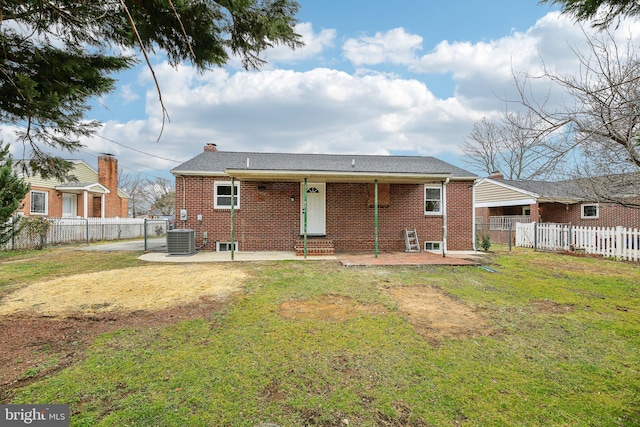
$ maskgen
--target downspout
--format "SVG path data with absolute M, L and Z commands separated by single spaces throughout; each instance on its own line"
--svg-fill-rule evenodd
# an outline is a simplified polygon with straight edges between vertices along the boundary
M 303 230 L 304 252 L 304 258 L 306 261 L 307 257 L 308 247 L 307 224 L 307 178 L 304 178 L 303 193 Z
M 378 196 L 378 181 L 377 178 L 374 182 L 374 246 L 375 258 L 378 258 L 379 250 L 379 227 Z
M 447 249 L 447 198 L 446 189 L 449 182 L 451 178 L 446 178 L 446 180 L 442 182 L 442 197 L 443 201 L 442 212 L 442 222 L 443 232 L 442 236 L 443 240 L 443 249 L 442 256 L 445 257 Z
M 186 181 L 184 176 L 181 176 L 182 180 L 182 187 L 183 203 L 182 205 L 183 209 L 186 209 Z
M 234 261 L 235 245 L 235 238 L 234 221 L 235 207 L 234 209 L 235 201 L 235 179 L 236 178 L 232 177 L 231 182 L 231 260 Z
M 183 200 L 182 209 L 186 210 L 186 181 L 184 176 L 181 176 L 182 180 L 182 192 Z M 182 225 L 183 230 L 186 226 L 184 221 L 181 221 Z

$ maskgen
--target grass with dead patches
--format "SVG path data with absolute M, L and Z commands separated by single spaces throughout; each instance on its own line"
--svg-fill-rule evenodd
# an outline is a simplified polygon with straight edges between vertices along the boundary
M 640 299 L 640 267 L 630 264 L 523 251 L 494 256 L 494 273 L 475 267 L 379 267 L 345 268 L 331 262 L 288 262 L 243 264 L 252 278 L 244 290 L 224 310 L 206 319 L 196 319 L 160 329 L 125 330 L 103 335 L 94 344 L 86 360 L 50 378 L 20 390 L 13 403 L 70 403 L 72 426 L 186 426 L 252 426 L 268 422 L 284 426 L 421 426 L 434 425 L 605 426 L 634 426 L 640 424 Z M 484 316 L 495 332 L 489 336 L 445 340 L 436 345 L 425 342 L 385 290 L 391 287 L 418 285 L 436 287 Z M 339 296 L 380 310 L 362 311 L 340 320 L 281 316 L 280 305 L 289 301 L 321 301 L 328 296 Z
M 35 282 L 78 274 L 144 265 L 144 262 L 137 259 L 140 253 L 124 252 L 115 252 L 107 254 L 100 252 L 76 250 L 68 248 L 51 248 L 42 250 L 28 251 L 0 252 L 0 294 L 7 289 Z

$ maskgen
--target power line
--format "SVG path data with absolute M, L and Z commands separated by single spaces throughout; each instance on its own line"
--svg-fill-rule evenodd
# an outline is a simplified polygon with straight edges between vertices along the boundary
M 118 166 L 123 169 L 141 175 L 151 178 L 162 178 L 164 177 L 158 174 L 153 174 L 139 171 L 137 168 L 143 166 L 134 162 L 130 162 L 122 159 L 118 159 Z M 96 158 L 100 156 L 101 152 L 93 150 L 85 146 L 76 150 Z M 129 165 L 135 165 L 133 166 L 127 166 Z
M 100 138 L 115 144 L 131 150 L 145 155 L 163 160 L 172 162 L 177 163 L 183 163 L 180 161 L 166 158 L 145 152 L 125 145 L 111 139 L 98 134 L 97 136 Z

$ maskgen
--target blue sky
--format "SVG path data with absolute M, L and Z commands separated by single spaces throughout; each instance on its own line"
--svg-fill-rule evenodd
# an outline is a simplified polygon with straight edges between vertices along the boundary
M 159 142 L 162 117 L 155 86 L 145 64 L 118 75 L 117 90 L 97 101 L 89 117 L 105 122 L 99 136 L 83 141 L 87 147 L 75 154 L 61 153 L 65 158 L 81 158 L 95 167 L 97 155 L 106 152 L 115 154 L 124 172 L 169 177 L 168 170 L 200 153 L 206 143 L 217 143 L 219 150 L 364 154 L 400 154 L 434 156 L 481 175 L 466 165 L 459 149 L 475 123 L 484 117 L 494 117 L 504 110 L 503 98 L 515 97 L 512 71 L 537 73 L 542 58 L 547 65 L 569 73 L 577 68 L 570 49 L 585 47 L 585 34 L 571 19 L 537 0 L 493 0 L 482 2 L 468 0 L 430 1 L 408 1 L 300 0 L 299 30 L 307 46 L 294 52 L 279 46 L 264 53 L 269 63 L 259 71 L 244 71 L 235 58 L 226 67 L 199 74 L 187 65 L 172 70 L 159 55 L 153 58 L 153 68 L 158 78 L 169 117 Z M 632 32 L 640 34 L 636 23 L 623 23 L 618 30 L 621 38 Z M 10 142 L 11 128 L 0 129 L 0 137 Z M 14 157 L 22 157 L 22 149 L 14 151 Z

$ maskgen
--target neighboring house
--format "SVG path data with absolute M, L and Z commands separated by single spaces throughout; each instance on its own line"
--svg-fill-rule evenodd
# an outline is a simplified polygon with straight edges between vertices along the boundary
M 170 171 L 176 178 L 176 227 L 196 230 L 196 245 L 206 250 L 230 250 L 232 231 L 239 251 L 289 251 L 297 248 L 299 253 L 306 234 L 310 254 L 322 253 L 374 251 L 376 236 L 379 251 L 405 251 L 404 229 L 416 229 L 421 247 L 436 250 L 471 250 L 474 246 L 473 183 L 477 177 L 466 171 L 432 157 L 346 155 L 292 154 L 217 151 L 215 144 L 207 144 L 202 153 Z M 234 210 L 231 209 L 232 185 L 234 189 Z
M 490 228 L 496 230 L 508 228 L 509 223 L 524 222 L 570 223 L 577 226 L 640 228 L 640 209 L 623 206 L 617 203 L 599 201 L 587 196 L 582 182 L 587 180 L 570 180 L 553 182 L 506 180 L 499 173 L 477 181 L 475 195 L 476 216 L 478 223 L 490 223 Z M 639 196 L 630 194 L 630 200 Z
M 55 179 L 46 180 L 38 175 L 30 176 L 24 176 L 25 181 L 30 184 L 30 191 L 21 204 L 19 212 L 26 216 L 44 216 L 53 218 L 68 217 L 80 217 L 84 218 L 93 217 L 103 218 L 118 217 L 128 217 L 128 197 L 125 192 L 118 188 L 117 160 L 111 156 L 106 155 L 98 157 L 98 172 L 81 160 L 72 160 L 73 167 L 69 174 L 75 177 L 77 181 L 61 182 Z

